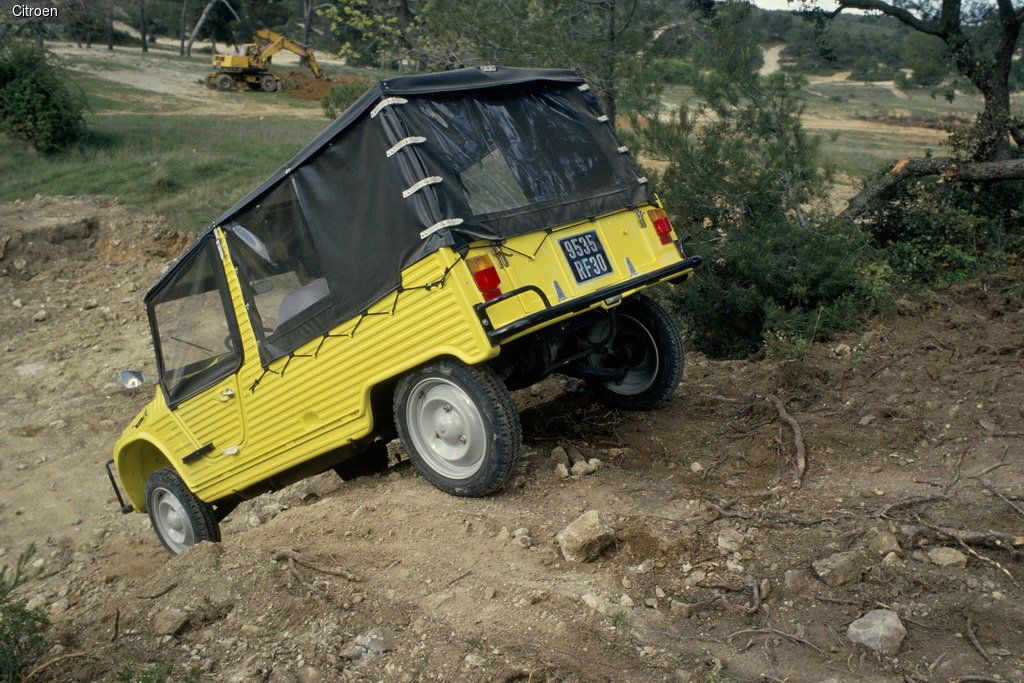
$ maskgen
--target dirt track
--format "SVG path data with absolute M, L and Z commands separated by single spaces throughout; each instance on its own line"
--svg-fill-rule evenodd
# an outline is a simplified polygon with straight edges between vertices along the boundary
M 152 390 L 120 391 L 114 371 L 130 367 L 153 373 L 140 297 L 185 243 L 153 217 L 138 216 L 109 199 L 56 197 L 0 206 L 0 317 L 6 359 L 0 373 L 0 563 L 7 563 L 30 542 L 38 544 L 45 573 L 22 594 L 49 613 L 56 627 L 48 659 L 66 655 L 39 676 L 56 680 L 107 680 L 129 657 L 142 665 L 163 659 L 206 672 L 205 680 L 672 680 L 758 680 L 949 680 L 968 675 L 1024 680 L 1023 611 L 1016 597 L 1021 566 L 1009 549 L 959 544 L 927 526 L 1024 534 L 1024 518 L 1013 509 L 1024 495 L 1020 455 L 1024 426 L 1024 302 L 1017 273 L 923 300 L 901 301 L 900 313 L 840 342 L 814 348 L 802 362 L 711 362 L 691 354 L 684 384 L 665 408 L 644 415 L 609 411 L 556 378 L 518 395 L 529 452 L 522 471 L 507 491 L 479 501 L 450 497 L 432 489 L 407 464 L 344 484 L 332 472 L 245 504 L 224 523 L 224 543 L 199 546 L 172 560 L 160 547 L 142 515 L 119 516 L 101 466 L 118 434 Z M 615 529 L 616 545 L 592 564 L 568 563 L 552 536 L 589 508 L 598 510 Z M 881 604 L 898 612 L 908 633 L 895 657 L 881 657 L 846 639 L 847 623 Z M 802 488 L 791 488 L 794 434 L 764 397 L 777 394 L 803 431 L 810 460 Z M 605 463 L 588 477 L 559 478 L 547 454 L 558 444 Z M 820 580 L 812 563 L 847 550 L 856 564 L 842 584 Z M 967 566 L 937 566 L 926 553 L 943 545 L 962 552 Z M 373 630 L 384 653 L 352 660 L 355 639 Z M 879 538 L 900 548 L 883 558 Z

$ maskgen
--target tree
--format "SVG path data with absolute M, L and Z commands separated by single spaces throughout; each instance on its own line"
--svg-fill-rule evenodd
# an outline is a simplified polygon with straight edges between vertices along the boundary
M 234 9 L 227 0 L 209 0 L 202 11 L 191 32 L 185 47 L 184 54 L 191 57 L 191 49 L 202 28 L 214 6 L 219 2 L 223 3 L 238 20 L 238 16 Z
M 405 56 L 398 16 L 390 5 L 378 0 L 342 0 L 336 4 L 322 8 L 318 13 L 329 22 L 330 30 L 340 42 L 339 55 L 357 64 L 386 66 Z
M 655 180 L 678 232 L 694 235 L 689 248 L 706 258 L 696 282 L 665 294 L 684 324 L 693 347 L 713 357 L 741 357 L 765 345 L 779 355 L 795 355 L 810 343 L 845 327 L 872 309 L 873 301 L 860 270 L 870 263 L 866 235 L 853 223 L 834 223 L 820 198 L 826 197 L 830 179 L 819 167 L 816 141 L 806 135 L 799 118 L 803 110 L 801 81 L 782 71 L 764 77 L 757 73 L 762 63 L 760 44 L 750 29 L 750 5 L 722 2 L 697 38 L 696 54 L 705 55 L 700 68 L 694 70 L 691 83 L 698 104 L 681 106 L 675 116 L 635 117 L 634 133 L 645 152 L 667 165 Z
M 84 130 L 83 112 L 85 105 L 82 97 L 67 88 L 58 69 L 44 50 L 15 41 L 0 48 L 0 131 L 25 139 L 38 150 L 45 153 L 58 151 L 75 142 Z
M 145 0 L 139 0 L 140 24 L 141 46 L 142 52 L 147 53 L 148 51 L 148 28 L 145 5 Z
M 972 155 L 975 160 L 999 160 L 1019 156 L 1024 145 L 1024 121 L 1011 114 L 1009 80 L 1024 16 L 1024 1 L 1014 6 L 1014 0 L 982 0 L 967 2 L 960 0 L 921 2 L 917 0 L 837 0 L 838 8 L 826 16 L 834 17 L 848 8 L 877 12 L 893 18 L 911 29 L 939 39 L 945 44 L 955 67 L 981 94 L 984 106 L 972 133 L 977 143 Z
M 487 0 L 470 0 L 460 3 L 432 0 L 420 11 L 421 29 L 413 40 L 414 54 L 427 62 L 448 68 L 483 62 L 517 66 L 545 67 L 568 66 L 581 72 L 591 84 L 609 117 L 614 117 L 623 98 L 631 104 L 650 98 L 655 88 L 649 69 L 650 57 L 648 49 L 654 42 L 654 34 L 666 13 L 661 0 L 507 0 L 498 4 Z

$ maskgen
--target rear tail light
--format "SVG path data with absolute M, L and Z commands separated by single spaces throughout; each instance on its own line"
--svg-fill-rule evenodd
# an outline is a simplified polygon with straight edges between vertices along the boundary
M 662 244 L 670 244 L 673 240 L 673 228 L 664 209 L 651 209 L 647 213 Z
M 502 294 L 500 287 L 501 281 L 497 270 L 490 257 L 486 255 L 469 258 L 467 263 L 477 286 L 483 295 L 484 301 L 489 301 L 498 297 Z

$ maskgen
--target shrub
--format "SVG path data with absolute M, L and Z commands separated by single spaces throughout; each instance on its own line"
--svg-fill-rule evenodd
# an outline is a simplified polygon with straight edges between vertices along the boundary
M 0 50 L 0 130 L 28 141 L 38 150 L 45 153 L 54 152 L 65 148 L 79 139 L 84 129 L 83 113 L 85 105 L 82 95 L 68 90 L 58 69 L 44 50 L 15 42 Z
M 321 104 L 326 117 L 330 119 L 336 118 L 363 95 L 370 86 L 369 82 L 360 80 L 351 82 L 333 84 L 321 100 Z
M 700 103 L 692 109 L 682 108 L 674 122 L 653 116 L 635 133 L 648 153 L 666 159 L 667 167 L 657 180 L 678 233 L 693 233 L 692 250 L 705 258 L 695 280 L 667 294 L 671 306 L 683 323 L 691 346 L 713 357 L 742 357 L 769 343 L 775 355 L 799 355 L 806 344 L 854 324 L 876 307 L 865 273 L 878 257 L 870 252 L 868 236 L 854 224 L 834 224 L 820 199 L 826 196 L 831 177 L 819 169 L 816 140 L 808 138 L 801 125 L 800 82 L 784 73 L 759 76 L 760 48 L 741 28 L 749 7 L 726 4 L 719 8 L 719 24 L 707 32 L 707 71 L 694 76 L 693 86 Z
M 983 186 L 943 183 L 931 179 L 906 184 L 886 196 L 866 218 L 865 223 L 876 246 L 882 250 L 896 278 L 908 286 L 944 286 L 1000 267 L 1019 258 L 1024 252 L 1024 182 L 1006 182 Z
M 22 671 L 40 655 L 45 648 L 45 633 L 49 627 L 49 621 L 39 609 L 27 609 L 23 603 L 13 599 L 11 593 L 36 575 L 30 572 L 26 572 L 26 568 L 35 551 L 34 546 L 30 546 L 17 559 L 12 573 L 6 564 L 0 570 L 0 681 L 9 682 L 14 681 Z

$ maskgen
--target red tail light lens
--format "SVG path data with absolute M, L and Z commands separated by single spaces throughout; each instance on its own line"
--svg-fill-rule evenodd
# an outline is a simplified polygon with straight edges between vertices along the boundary
M 500 287 L 501 281 L 497 270 L 489 256 L 483 255 L 466 260 L 478 288 L 483 294 L 484 301 L 489 301 L 496 298 L 502 294 Z
M 651 209 L 647 213 L 662 244 L 670 244 L 673 240 L 673 229 L 665 210 L 661 209 Z

